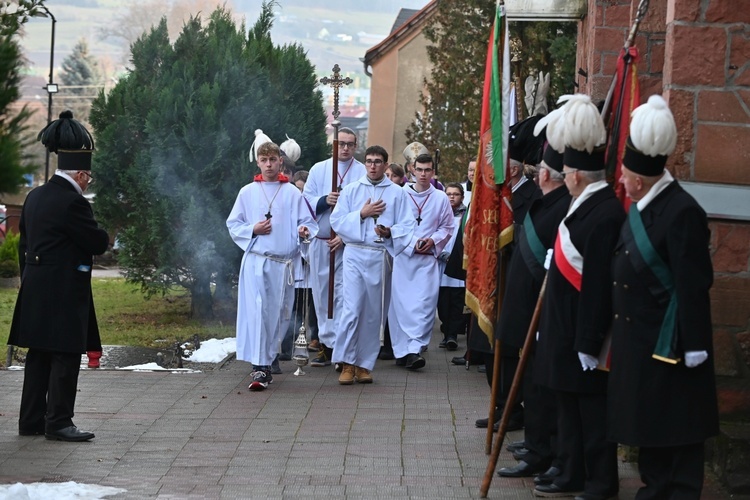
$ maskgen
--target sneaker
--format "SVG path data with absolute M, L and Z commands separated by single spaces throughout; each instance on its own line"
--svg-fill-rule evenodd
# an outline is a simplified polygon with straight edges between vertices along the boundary
M 354 365 L 343 363 L 343 368 L 338 380 L 340 385 L 352 385 L 354 381 L 355 373 L 355 369 Z
M 359 367 L 355 367 L 355 377 L 357 382 L 363 384 L 368 384 L 373 382 L 373 378 L 370 371 L 366 369 Z
M 313 339 L 308 345 L 308 351 L 313 352 L 317 352 L 321 349 L 321 345 L 318 339 Z
M 273 379 L 270 370 L 257 370 L 251 373 L 252 378 L 252 382 L 248 387 L 249 390 L 254 391 L 261 391 L 266 389 Z
M 323 367 L 331 365 L 331 358 L 332 350 L 325 348 L 318 351 L 318 356 L 311 360 L 310 366 L 315 367 Z
M 280 357 L 281 356 L 277 356 L 274 360 L 271 365 L 270 372 L 272 374 L 281 374 L 283 373 L 280 367 L 279 361 Z

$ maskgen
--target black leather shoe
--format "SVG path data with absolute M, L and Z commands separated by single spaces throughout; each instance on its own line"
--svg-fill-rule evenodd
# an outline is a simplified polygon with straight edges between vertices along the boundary
M 518 464 L 512 467 L 507 467 L 501 468 L 498 472 L 499 477 L 531 477 L 541 472 L 546 470 L 545 464 L 533 466 L 524 461 L 520 461 Z
M 398 366 L 405 366 L 407 357 L 405 356 L 404 356 L 400 358 L 396 358 L 395 364 Z
M 405 367 L 410 370 L 415 370 L 424 367 L 426 363 L 425 359 L 418 354 L 408 354 L 406 357 Z
M 547 498 L 566 497 L 574 497 L 583 493 L 581 490 L 574 490 L 564 489 L 553 483 L 546 485 L 540 485 L 536 486 L 533 492 L 535 496 Z
M 485 365 L 480 365 L 479 367 L 478 365 L 477 372 L 480 373 L 486 373 L 487 369 Z
M 524 425 L 522 421 L 516 418 L 511 417 L 506 430 L 508 432 L 524 429 Z M 494 424 L 493 428 L 493 432 L 498 432 L 500 423 L 499 421 Z
M 33 436 L 44 435 L 45 433 L 44 427 L 39 427 L 41 428 L 20 429 L 19 427 L 19 432 L 17 433 L 21 436 Z
M 458 349 L 458 344 L 455 338 L 448 338 L 446 341 L 446 349 L 450 351 L 454 351 Z
M 562 471 L 558 467 L 552 466 L 544 472 L 535 477 L 534 480 L 535 485 L 548 485 L 552 483 L 556 477 L 560 475 Z
M 522 448 L 525 448 L 525 442 L 523 441 L 517 441 L 515 442 L 509 443 L 506 447 L 506 451 L 512 452 Z
M 378 355 L 378 359 L 383 360 L 394 360 L 395 358 L 394 354 L 392 349 L 389 349 L 385 347 L 381 347 Z
M 466 359 L 462 356 L 458 357 L 457 355 L 457 357 L 453 357 L 450 362 L 454 365 L 461 366 L 465 366 L 466 364 Z
M 529 450 L 525 448 L 521 448 L 513 452 L 512 453 L 513 458 L 518 461 L 521 461 L 525 459 L 529 452 Z
M 95 434 L 91 432 L 79 430 L 76 426 L 71 426 L 54 431 L 47 431 L 45 434 L 46 439 L 51 440 L 55 440 L 71 442 L 87 441 L 94 438 Z

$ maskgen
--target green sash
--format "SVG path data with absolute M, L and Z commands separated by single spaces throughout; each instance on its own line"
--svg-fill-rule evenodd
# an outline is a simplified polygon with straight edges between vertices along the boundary
M 539 238 L 532 220 L 528 211 L 523 222 L 523 231 L 518 232 L 519 237 L 518 246 L 524 261 L 533 277 L 540 281 L 544 279 L 545 271 L 544 266 L 547 250 Z
M 626 247 L 630 250 L 628 254 L 637 273 L 646 267 L 654 277 L 646 282 L 650 291 L 656 298 L 668 301 L 667 307 L 652 358 L 672 364 L 678 363 L 681 359 L 677 353 L 676 315 L 678 303 L 673 277 L 669 268 L 655 249 L 648 236 L 639 211 L 635 203 L 630 206 L 628 217 L 628 223 L 624 227 L 624 232 L 623 236 Z

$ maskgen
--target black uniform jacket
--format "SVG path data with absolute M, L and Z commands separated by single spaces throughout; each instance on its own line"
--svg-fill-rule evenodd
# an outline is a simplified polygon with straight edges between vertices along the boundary
M 16 346 L 71 353 L 82 353 L 95 347 L 99 337 L 91 293 L 91 276 L 92 256 L 104 253 L 108 246 L 109 238 L 106 231 L 98 227 L 89 203 L 65 178 L 55 175 L 46 184 L 31 191 L 24 204 L 20 221 L 20 235 L 19 256 L 22 282 L 15 309 L 8 343 Z
M 600 354 L 605 336 L 611 325 L 612 312 L 611 275 L 612 256 L 625 215 L 624 209 L 611 188 L 607 187 L 596 192 L 582 203 L 565 221 L 570 233 L 572 243 L 583 258 L 582 284 L 580 292 L 562 275 L 553 258 L 548 273 L 548 282 L 541 315 L 535 372 L 535 382 L 555 390 L 582 393 L 605 393 L 607 386 L 607 373 L 601 370 L 583 371 L 577 353 L 581 352 L 595 356 Z
M 671 364 L 651 358 L 668 303 L 656 299 L 646 286 L 647 279 L 637 273 L 620 240 L 613 260 L 613 310 L 614 314 L 611 370 L 609 380 L 608 437 L 613 441 L 630 445 L 651 447 L 674 446 L 698 443 L 718 433 L 718 416 L 713 354 L 709 291 L 713 281 L 713 271 L 709 251 L 709 232 L 705 211 L 674 181 L 646 206 L 641 215 L 649 240 L 673 275 L 677 300 L 676 328 L 679 351 L 708 351 L 709 357 L 702 365 L 688 369 L 683 363 Z
M 505 294 L 495 334 L 502 340 L 504 348 L 511 347 L 519 349 L 523 346 L 536 304 L 544 275 L 543 263 L 537 263 L 533 273 L 526 261 L 528 254 L 526 232 L 527 228 L 518 226 L 518 234 L 514 235 L 516 245 L 508 269 Z M 562 185 L 533 202 L 528 212 L 536 233 L 545 250 L 553 247 L 559 224 L 565 216 L 572 200 L 567 188 Z

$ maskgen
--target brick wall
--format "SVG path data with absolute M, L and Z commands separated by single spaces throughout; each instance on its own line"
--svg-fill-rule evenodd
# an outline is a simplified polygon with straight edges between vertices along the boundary
M 678 179 L 697 182 L 750 186 L 750 0 L 651 0 L 635 41 L 640 57 L 637 66 L 643 102 L 653 93 L 663 93 L 673 111 L 680 134 L 676 151 L 670 158 L 668 168 Z M 750 223 L 717 219 L 711 221 L 711 249 L 716 279 L 711 293 L 721 414 L 747 417 L 750 412 L 750 254 Z M 589 76 L 579 80 L 579 91 L 589 93 L 596 101 L 605 98 L 613 76 L 617 56 L 627 37 L 639 0 L 589 0 L 587 16 L 580 22 L 578 45 L 578 64 Z

